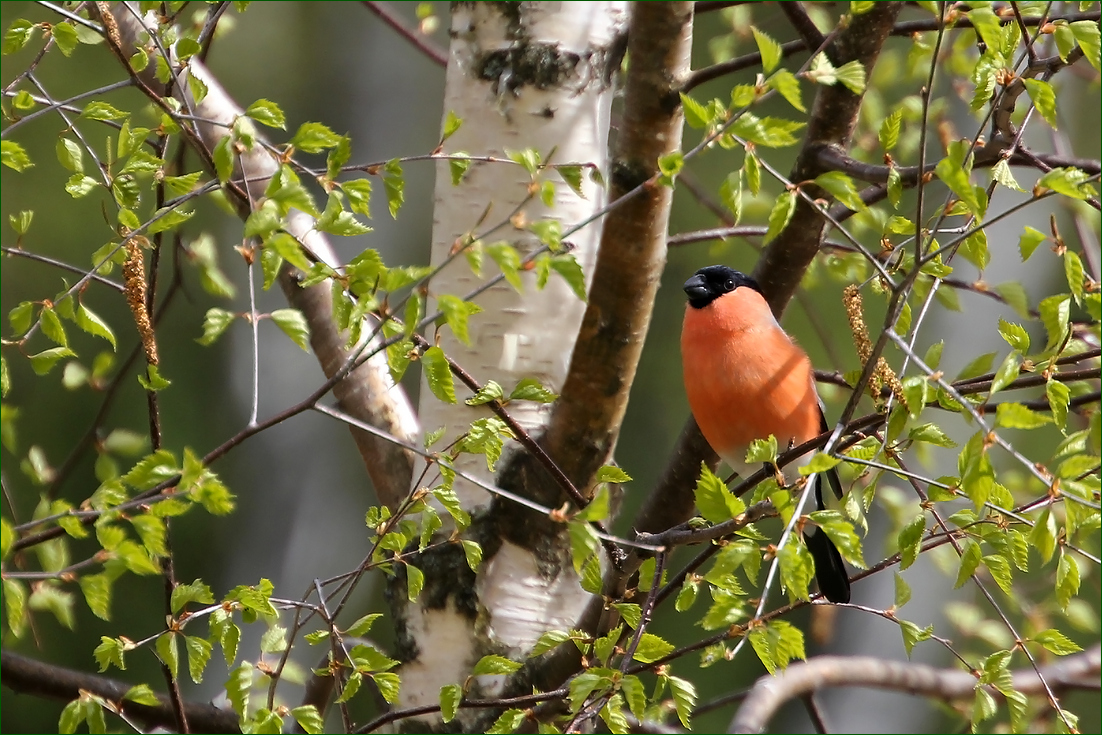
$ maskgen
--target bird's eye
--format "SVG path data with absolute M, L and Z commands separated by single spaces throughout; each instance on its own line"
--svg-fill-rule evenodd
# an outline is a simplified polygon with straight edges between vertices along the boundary
M 734 279 L 729 279 L 725 281 L 724 286 L 725 291 L 729 292 L 734 290 L 736 285 Z

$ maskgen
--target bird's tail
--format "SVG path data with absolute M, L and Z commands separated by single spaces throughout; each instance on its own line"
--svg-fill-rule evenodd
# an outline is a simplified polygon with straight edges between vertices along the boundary
M 850 585 L 848 574 L 838 549 L 822 529 L 808 529 L 803 536 L 814 561 L 819 589 L 831 603 L 849 603 L 851 595 Z
M 817 528 L 810 528 L 804 535 L 804 539 L 811 554 L 816 568 L 816 579 L 821 592 L 831 603 L 849 603 L 851 596 L 850 584 L 848 574 L 839 551 L 825 532 Z M 842 495 L 840 482 L 835 470 L 831 469 L 826 472 L 828 483 L 839 499 Z M 825 509 L 819 484 L 817 481 L 815 491 L 818 510 Z

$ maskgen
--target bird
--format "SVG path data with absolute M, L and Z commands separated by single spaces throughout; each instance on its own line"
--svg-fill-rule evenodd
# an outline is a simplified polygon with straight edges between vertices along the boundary
M 725 265 L 712 265 L 699 269 L 682 287 L 688 296 L 681 337 L 683 375 L 690 408 L 702 435 L 721 458 L 744 479 L 760 468 L 744 462 L 751 441 L 775 436 L 782 450 L 813 438 L 829 428 L 815 387 L 811 360 L 780 326 L 755 279 Z M 809 524 L 804 531 L 804 540 L 815 564 L 817 585 L 825 598 L 834 603 L 849 603 L 851 593 L 848 574 L 838 549 L 824 531 Z M 823 473 L 836 496 L 842 498 L 841 484 L 834 468 Z M 818 510 L 824 508 L 820 484 L 816 475 L 814 491 Z

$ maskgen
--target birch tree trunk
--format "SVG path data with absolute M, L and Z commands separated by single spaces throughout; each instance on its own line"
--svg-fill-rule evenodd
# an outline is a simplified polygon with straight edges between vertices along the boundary
M 561 4 L 455 3 L 444 109 L 462 120 L 461 128 L 444 142 L 443 153 L 507 160 L 510 153 L 531 149 L 546 163 L 606 169 L 613 72 L 618 68 L 626 19 L 625 2 Z M 546 629 L 571 627 L 588 599 L 571 570 L 550 580 L 540 574 L 534 554 L 503 541 L 480 570 L 477 581 L 463 575 L 462 564 L 424 565 L 426 594 L 397 610 L 408 660 L 402 671 L 401 707 L 436 703 L 441 686 L 463 682 L 473 663 L 486 653 L 523 654 Z M 431 265 L 444 268 L 431 280 L 428 309 L 435 309 L 441 295 L 466 295 L 501 272 L 488 256 L 479 275 L 457 251 L 488 230 L 495 230 L 474 248 L 505 241 L 525 260 L 543 246 L 536 232 L 552 219 L 564 230 L 596 213 L 607 201 L 605 190 L 583 175 L 580 195 L 548 168 L 537 176 L 556 185 L 549 205 L 542 201 L 540 185 L 522 164 L 475 161 L 457 187 L 452 182 L 447 161 L 438 165 Z M 521 270 L 522 294 L 504 281 L 490 287 L 476 299 L 483 311 L 470 319 L 468 344 L 445 327 L 436 334 L 440 347 L 482 384 L 494 379 L 508 393 L 522 378 L 535 378 L 555 392 L 562 386 L 586 305 L 566 281 L 555 274 L 538 290 L 536 272 Z M 446 446 L 490 411 L 465 405 L 462 391 L 456 404 L 442 403 L 423 385 L 419 410 L 425 432 L 447 427 L 439 446 Z M 578 230 L 567 239 L 588 283 L 601 233 L 599 220 Z M 548 422 L 549 406 L 533 402 L 513 402 L 508 411 L 528 433 L 536 432 Z M 490 493 L 459 477 L 454 486 L 464 509 L 474 514 L 488 507 Z M 494 479 L 483 456 L 467 454 L 457 460 L 458 468 L 489 483 Z M 479 682 L 487 696 L 499 690 L 500 680 Z M 414 485 L 432 485 L 433 478 L 414 470 Z M 455 586 L 473 582 L 475 589 L 456 594 Z

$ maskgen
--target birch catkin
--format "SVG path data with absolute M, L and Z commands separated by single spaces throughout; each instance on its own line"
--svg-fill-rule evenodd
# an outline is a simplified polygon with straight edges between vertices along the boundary
M 146 302 L 147 285 L 144 267 L 144 253 L 142 245 L 134 237 L 126 243 L 127 257 L 123 270 L 127 301 L 134 318 L 142 343 L 147 363 L 151 365 L 158 365 L 159 361 L 154 332 Z
M 857 286 L 851 284 L 845 288 L 843 299 L 855 345 L 862 365 L 866 365 L 872 354 L 872 345 L 863 316 L 863 304 L 861 295 Z M 879 398 L 884 384 L 888 385 L 899 400 L 906 403 L 901 382 L 883 356 L 878 358 L 875 370 L 870 378 L 868 388 L 873 398 Z

